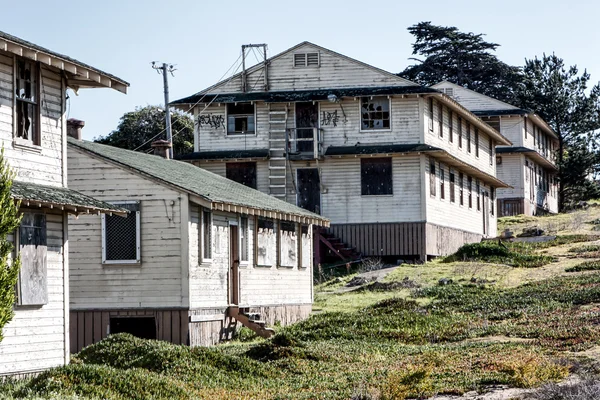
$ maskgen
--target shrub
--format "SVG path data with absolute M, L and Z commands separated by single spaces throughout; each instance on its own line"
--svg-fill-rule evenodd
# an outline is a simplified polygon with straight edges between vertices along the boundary
M 445 258 L 443 262 L 468 261 L 477 261 L 506 264 L 514 267 L 529 268 L 534 268 L 543 266 L 556 260 L 554 257 L 532 254 L 531 249 L 528 251 L 522 248 L 517 251 L 513 251 L 510 247 L 501 243 L 493 241 L 487 241 L 479 243 L 474 243 L 463 245 L 456 253 Z
M 571 267 L 565 269 L 565 272 L 576 272 L 587 271 L 600 270 L 600 261 L 587 261 Z
M 593 245 L 587 245 L 574 247 L 570 249 L 569 248 L 569 252 L 576 253 L 583 253 L 596 252 L 600 251 L 600 245 L 595 244 Z
M 501 366 L 500 370 L 510 376 L 511 385 L 522 388 L 530 388 L 538 386 L 544 382 L 553 381 L 558 381 L 568 376 L 569 367 L 564 365 L 560 365 L 549 361 L 533 353 L 529 358 L 521 358 L 506 362 Z
M 381 400 L 403 400 L 409 397 L 422 399 L 433 394 L 432 367 L 428 366 L 424 367 L 419 367 L 409 366 L 405 371 L 395 371 L 389 374 L 381 389 Z

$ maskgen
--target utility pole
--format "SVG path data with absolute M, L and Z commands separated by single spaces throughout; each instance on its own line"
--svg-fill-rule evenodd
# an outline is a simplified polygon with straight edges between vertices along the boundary
M 152 68 L 156 70 L 159 74 L 162 73 L 163 77 L 164 94 L 165 108 L 165 114 L 166 128 L 167 140 L 171 146 L 169 150 L 170 159 L 173 159 L 173 144 L 172 135 L 171 120 L 169 104 L 169 98 L 168 77 L 167 72 L 174 76 L 173 72 L 176 70 L 173 65 L 169 65 L 166 63 L 162 63 L 162 66 L 157 66 L 153 60 L 152 64 Z

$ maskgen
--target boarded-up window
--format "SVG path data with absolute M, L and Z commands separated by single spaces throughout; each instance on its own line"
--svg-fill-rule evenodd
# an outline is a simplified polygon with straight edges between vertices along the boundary
M 240 235 L 240 262 L 248 262 L 249 257 L 248 256 L 249 236 L 248 221 L 248 217 L 240 217 L 240 230 L 239 228 Z
M 308 268 L 311 266 L 312 254 L 311 250 L 312 246 L 312 238 L 311 231 L 310 227 L 306 225 L 302 225 L 301 230 L 301 268 Z
M 443 113 L 443 107 L 442 103 L 438 103 L 438 133 L 440 137 L 443 137 L 443 122 L 444 118 Z
M 256 162 L 240 162 L 238 163 L 226 163 L 226 177 L 234 181 L 255 189 L 257 188 L 256 169 Z
M 371 130 L 390 129 L 390 100 L 386 97 L 363 97 L 361 100 L 361 130 Z
M 467 180 L 468 198 L 468 207 L 471 208 L 472 208 L 472 177 L 468 177 Z
M 475 156 L 478 157 L 479 157 L 479 131 L 476 127 L 475 130 L 475 135 L 474 139 L 475 143 Z
M 293 267 L 297 265 L 297 257 L 298 245 L 296 224 L 292 222 L 280 222 L 279 227 L 280 266 Z
M 255 134 L 255 109 L 253 103 L 231 103 L 227 105 L 227 134 Z
M 389 195 L 393 194 L 392 163 L 392 158 L 373 158 L 371 159 L 361 159 L 361 195 Z
M 462 119 L 460 116 L 457 121 L 458 125 L 457 128 L 458 140 L 458 144 L 459 148 L 462 148 L 462 133 L 463 135 L 462 128 Z
M 256 251 L 257 255 L 257 266 L 272 266 L 276 264 L 277 248 L 277 240 L 274 221 L 262 218 L 259 218 L 257 226 L 257 247 Z
M 464 176 L 462 172 L 460 173 L 459 174 L 459 203 L 462 207 L 464 204 Z
M 430 164 L 430 180 L 429 184 L 430 188 L 430 195 L 432 196 L 436 196 L 436 180 L 435 161 L 431 159 Z
M 445 199 L 445 173 L 444 169 L 440 166 L 440 197 L 441 199 Z
M 203 259 L 208 260 L 212 259 L 212 213 L 207 210 L 203 210 L 202 215 L 202 241 L 203 255 Z
M 19 279 L 17 287 L 18 291 L 18 304 L 27 306 L 34 305 L 42 305 L 47 304 L 48 300 L 47 277 L 47 244 L 46 215 L 25 212 L 23 216 L 19 230 L 19 250 L 21 258 L 21 268 L 19 274 Z
M 471 150 L 471 128 L 470 123 L 467 122 L 466 127 L 466 134 L 467 146 L 467 150 L 470 154 Z
M 450 170 L 449 172 L 450 192 L 450 197 L 449 195 L 450 202 L 454 203 L 455 201 L 455 175 L 453 170 Z
M 428 122 L 430 132 L 433 132 L 434 122 L 434 102 L 432 97 L 429 97 L 428 102 L 429 119 Z
M 16 63 L 15 96 L 16 120 L 16 137 L 29 141 L 37 145 L 41 144 L 39 136 L 39 70 L 36 62 L 22 59 L 18 59 Z
M 118 202 L 112 203 L 120 207 L 130 211 L 126 216 L 110 215 L 103 214 L 102 219 L 102 262 L 107 264 L 116 263 L 141 263 L 141 257 L 140 218 L 140 203 L 136 201 L 131 201 L 127 202 Z

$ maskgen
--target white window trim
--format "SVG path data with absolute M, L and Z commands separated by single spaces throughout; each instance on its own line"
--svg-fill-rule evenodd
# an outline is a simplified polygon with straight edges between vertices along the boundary
M 258 131 L 257 120 L 257 106 L 255 101 L 251 101 L 249 102 L 254 108 L 254 124 L 255 126 L 254 133 L 229 133 L 228 128 L 229 121 L 228 118 L 228 105 L 233 103 L 225 103 L 224 112 L 225 124 L 225 137 L 227 138 L 231 137 L 232 138 L 241 138 L 253 136 L 257 136 Z
M 203 208 L 201 208 L 201 241 L 200 245 L 201 249 L 201 259 L 203 263 L 212 263 L 212 256 L 214 253 L 214 247 L 213 243 L 214 237 L 213 223 L 214 219 L 212 210 Z M 205 239 L 205 212 L 210 212 L 210 225 L 211 233 L 210 240 L 211 252 L 210 251 L 211 258 L 205 258 L 204 237 Z
M 249 217 L 240 215 L 237 221 L 230 221 L 230 225 L 238 225 L 238 249 L 240 257 L 239 264 L 247 267 L 250 263 L 250 254 L 249 247 L 250 241 L 248 236 L 250 231 L 249 226 Z M 242 237 L 241 233 L 242 227 L 242 218 L 246 218 L 246 228 L 244 237 L 246 238 L 246 253 L 247 260 L 242 260 L 242 252 L 241 254 L 242 246 Z
M 102 264 L 110 265 L 113 264 L 141 264 L 141 210 L 136 212 L 136 260 L 106 260 L 106 214 L 102 214 L 101 218 L 102 232 Z M 109 203 L 117 206 L 123 204 L 140 204 L 140 201 L 114 201 Z
M 36 96 L 38 100 L 36 104 L 37 106 L 37 119 L 34 133 L 39 139 L 39 143 L 34 142 L 33 138 L 28 139 L 24 139 L 17 136 L 17 113 L 16 109 L 17 105 L 17 98 L 15 89 L 13 89 L 13 141 L 13 147 L 34 152 L 41 152 L 42 150 L 42 98 L 43 91 L 42 72 L 41 64 L 34 60 L 30 60 L 16 55 L 13 58 L 13 88 L 15 88 L 18 77 L 18 62 L 21 58 L 26 61 L 34 63 L 36 65 L 37 73 Z
M 363 96 L 359 97 L 358 107 L 359 129 L 360 133 L 383 132 L 391 132 L 393 127 L 392 122 L 393 118 L 392 117 L 392 107 L 391 96 L 380 95 L 376 96 Z M 382 129 L 362 129 L 362 99 L 366 97 L 372 100 L 378 97 L 387 97 L 388 102 L 389 106 L 390 122 L 390 127 Z

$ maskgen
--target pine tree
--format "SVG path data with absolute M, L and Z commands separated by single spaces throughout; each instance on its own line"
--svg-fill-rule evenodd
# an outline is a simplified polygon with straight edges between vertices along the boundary
M 13 317 L 13 308 L 15 301 L 15 286 L 17 282 L 20 265 L 20 261 L 19 256 L 11 260 L 13 246 L 8 240 L 8 235 L 12 234 L 19 225 L 21 217 L 19 210 L 19 205 L 15 203 L 11 195 L 11 190 L 14 174 L 4 158 L 4 151 L 0 152 L 0 342 L 3 340 L 2 329 Z
M 423 59 L 411 58 L 418 63 L 408 67 L 398 75 L 426 86 L 430 86 L 444 80 L 463 86 L 478 92 L 509 103 L 513 103 L 515 99 L 514 90 L 520 80 L 520 69 L 502 62 L 492 53 L 500 45 L 485 41 L 482 34 L 467 33 L 461 32 L 455 27 L 436 26 L 428 22 L 421 22 L 407 28 L 415 38 L 413 45 L 413 55 L 419 55 Z

